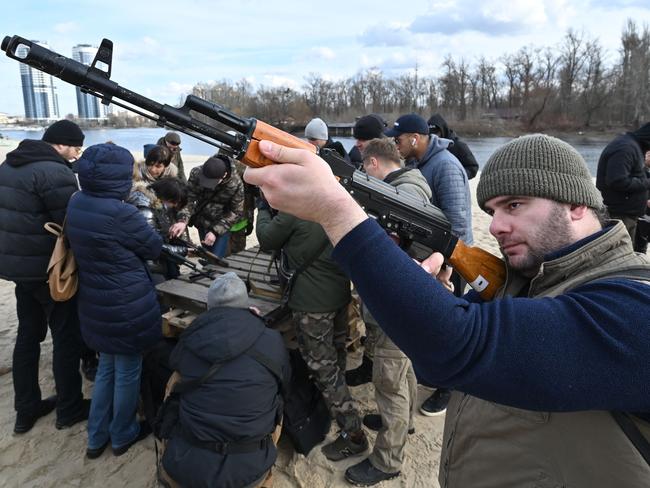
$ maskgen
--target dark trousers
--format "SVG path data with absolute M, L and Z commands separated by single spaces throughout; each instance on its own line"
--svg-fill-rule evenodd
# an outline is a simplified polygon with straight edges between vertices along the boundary
M 13 379 L 15 394 L 15 410 L 30 416 L 38 411 L 41 395 L 38 379 L 39 373 L 40 343 L 44 341 L 49 326 L 51 332 L 53 345 L 53 371 L 58 398 L 56 408 L 58 421 L 65 422 L 78 416 L 82 410 L 81 376 L 79 372 L 79 363 L 82 346 L 77 309 L 76 297 L 66 302 L 56 302 L 51 299 L 47 282 L 24 282 L 16 284 L 15 292 L 18 321 L 18 330 L 13 355 Z

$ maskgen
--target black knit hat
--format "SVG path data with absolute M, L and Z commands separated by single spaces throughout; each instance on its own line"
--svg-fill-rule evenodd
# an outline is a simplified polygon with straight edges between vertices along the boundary
M 353 137 L 362 140 L 370 140 L 376 138 L 381 138 L 387 125 L 381 116 L 374 114 L 366 115 L 358 119 L 353 128 Z
M 44 133 L 42 139 L 44 141 L 53 144 L 58 144 L 76 147 L 82 146 L 85 137 L 78 125 L 73 122 L 64 119 L 56 122 L 49 126 Z
M 485 211 L 485 203 L 494 197 L 507 195 L 539 197 L 570 204 L 583 205 L 599 210 L 603 204 L 601 195 L 595 186 L 585 162 L 581 155 L 569 144 L 556 138 L 540 134 L 534 134 L 520 137 L 504 145 L 494 152 L 482 170 L 477 189 L 477 200 L 480 207 Z

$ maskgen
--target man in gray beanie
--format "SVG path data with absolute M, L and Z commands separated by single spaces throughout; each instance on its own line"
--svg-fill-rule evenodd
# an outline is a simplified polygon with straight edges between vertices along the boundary
M 354 282 L 363 300 L 386 334 L 405 352 L 424 381 L 453 389 L 445 421 L 439 477 L 441 487 L 591 486 L 646 487 L 650 478 L 650 394 L 647 386 L 650 379 L 650 326 L 650 259 L 635 253 L 623 223 L 601 220 L 602 201 L 581 156 L 571 146 L 553 137 L 538 134 L 517 138 L 495 151 L 483 169 L 477 192 L 478 205 L 492 216 L 490 231 L 500 245 L 508 269 L 507 280 L 493 300 L 486 302 L 474 291 L 456 298 L 439 282 L 448 280 L 448 271 L 440 271 L 444 257 L 436 252 L 419 266 L 398 248 L 382 228 L 359 207 L 316 155 L 264 141 L 259 145 L 264 156 L 284 164 L 246 171 L 245 180 L 261 187 L 272 207 L 320 223 L 334 245 L 333 258 Z
M 209 310 L 216 307 L 226 307 L 248 309 L 249 305 L 249 299 L 245 283 L 233 272 L 228 272 L 215 279 L 209 288 L 207 298 L 207 306 Z
M 305 128 L 305 137 L 309 142 L 320 150 L 323 149 L 331 149 L 335 151 L 348 162 L 350 161 L 348 154 L 341 142 L 332 140 L 329 136 L 328 128 L 325 122 L 319 118 L 314 118 L 309 122 Z

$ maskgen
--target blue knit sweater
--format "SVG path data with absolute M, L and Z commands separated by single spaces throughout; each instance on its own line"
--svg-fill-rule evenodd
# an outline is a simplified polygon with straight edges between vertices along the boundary
M 650 413 L 650 286 L 633 280 L 611 279 L 585 284 L 555 298 L 505 298 L 483 303 L 473 291 L 462 298 L 456 298 L 401 251 L 375 222 L 369 219 L 360 224 L 343 238 L 334 249 L 333 257 L 351 278 L 365 303 L 382 328 L 412 361 L 420 376 L 430 383 L 468 393 L 486 400 L 529 410 L 557 411 L 616 410 Z

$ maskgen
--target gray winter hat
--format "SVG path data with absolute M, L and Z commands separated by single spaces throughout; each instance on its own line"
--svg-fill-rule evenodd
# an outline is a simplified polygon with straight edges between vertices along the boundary
M 217 277 L 213 282 L 209 288 L 207 298 L 207 306 L 209 310 L 216 307 L 245 308 L 249 308 L 249 300 L 245 283 L 233 272 L 228 272 Z
M 309 139 L 328 140 L 328 130 L 327 126 L 323 120 L 319 118 L 314 118 L 309 122 L 305 128 L 305 138 Z
M 494 197 L 508 195 L 515 195 L 545 198 L 559 202 L 586 206 L 595 209 L 601 208 L 603 204 L 601 194 L 595 186 L 591 175 L 582 156 L 569 144 L 559 139 L 541 134 L 534 134 L 517 138 L 502 146 L 494 152 L 482 170 L 477 189 L 477 200 L 480 207 L 485 211 L 485 203 Z

